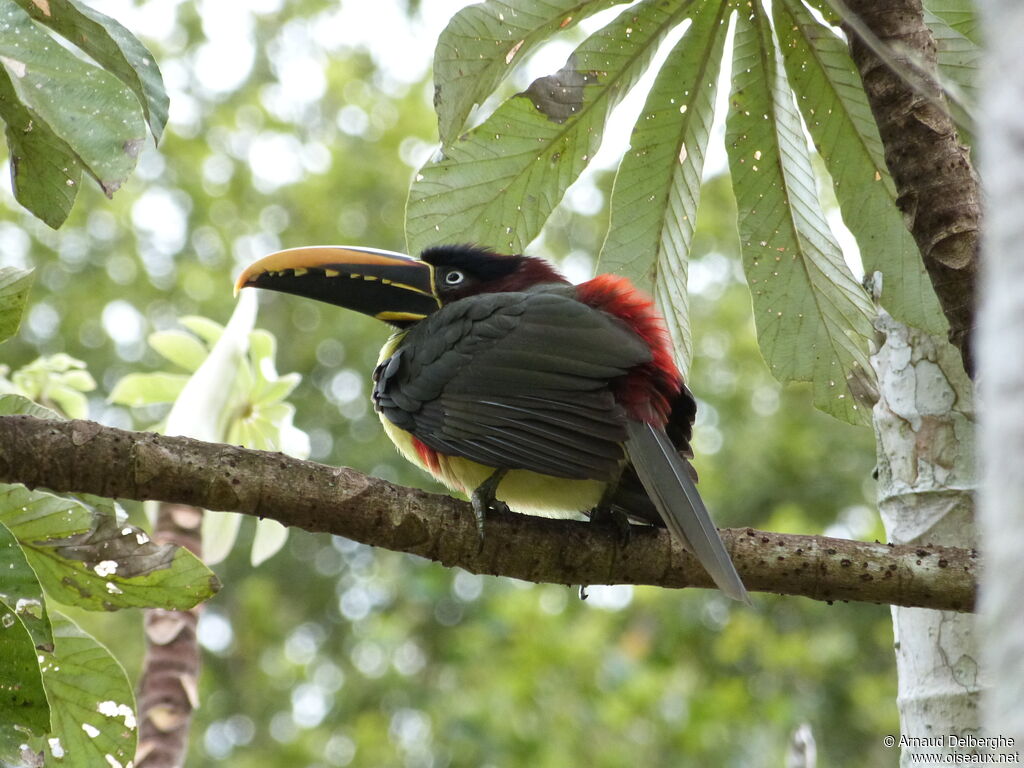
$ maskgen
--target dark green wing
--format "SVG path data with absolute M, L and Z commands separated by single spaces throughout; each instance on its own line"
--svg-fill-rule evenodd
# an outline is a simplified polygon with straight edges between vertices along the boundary
M 603 479 L 614 476 L 625 457 L 622 446 L 627 437 L 625 412 L 614 400 L 612 382 L 652 358 L 645 342 L 616 318 L 578 302 L 563 288 L 550 291 L 485 294 L 455 301 L 416 325 L 406 336 L 395 353 L 378 367 L 373 395 L 376 407 L 386 418 L 441 454 L 464 457 L 495 468 L 526 469 L 557 477 Z

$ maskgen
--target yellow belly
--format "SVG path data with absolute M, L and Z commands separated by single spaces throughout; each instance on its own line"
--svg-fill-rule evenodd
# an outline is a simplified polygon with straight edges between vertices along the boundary
M 513 511 L 548 517 L 574 517 L 579 513 L 593 509 L 600 501 L 605 484 L 595 480 L 575 480 L 555 477 L 526 470 L 510 470 L 501 481 L 495 493 L 497 499 L 505 502 Z M 406 459 L 440 481 L 450 489 L 468 496 L 493 473 L 495 469 L 464 458 L 439 455 L 437 471 L 426 465 L 414 447 L 412 436 L 381 416 L 381 421 L 387 434 Z

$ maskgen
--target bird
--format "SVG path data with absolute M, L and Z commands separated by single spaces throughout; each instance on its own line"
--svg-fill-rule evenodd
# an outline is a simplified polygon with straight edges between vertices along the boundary
M 504 254 L 475 244 L 429 246 L 416 257 L 374 248 L 334 245 L 291 248 L 273 253 L 244 268 L 234 288 L 255 287 L 322 301 L 377 318 L 393 327 L 373 373 L 372 399 L 385 431 L 405 458 L 472 502 L 481 535 L 487 513 L 498 509 L 556 517 L 585 515 L 617 524 L 625 536 L 631 521 L 664 526 L 703 566 L 724 595 L 749 604 L 747 592 L 695 486 L 690 443 L 697 404 L 675 364 L 664 322 L 651 299 L 624 277 L 607 273 L 574 285 L 543 258 L 519 254 Z

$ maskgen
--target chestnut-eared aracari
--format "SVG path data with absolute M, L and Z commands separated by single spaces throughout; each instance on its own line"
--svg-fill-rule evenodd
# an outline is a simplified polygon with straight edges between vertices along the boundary
M 520 255 L 504 255 L 474 246 L 438 246 L 425 250 L 419 259 L 376 249 L 339 246 L 293 248 L 269 255 L 245 269 L 235 287 L 253 286 L 316 299 L 370 315 L 391 324 L 396 330 L 383 347 L 374 375 L 372 398 L 386 432 L 404 456 L 449 487 L 470 496 L 481 527 L 486 510 L 506 505 L 519 512 L 559 516 L 587 513 L 625 524 L 629 519 L 665 525 L 698 559 L 726 595 L 749 603 L 749 598 L 695 487 L 689 443 L 697 405 L 674 364 L 663 322 L 650 300 L 624 278 L 606 274 L 574 286 L 544 260 Z

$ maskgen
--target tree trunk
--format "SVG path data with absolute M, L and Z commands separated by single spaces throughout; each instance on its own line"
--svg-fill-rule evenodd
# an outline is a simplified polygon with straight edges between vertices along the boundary
M 145 611 L 146 652 L 138 693 L 140 732 L 135 764 L 139 768 L 179 768 L 185 764 L 192 714 L 198 703 L 198 682 L 200 658 L 196 629 L 202 605 L 187 611 L 149 609 Z M 160 544 L 171 543 L 185 547 L 201 558 L 201 527 L 203 509 L 184 505 L 160 503 L 152 540 Z
M 842 25 L 850 41 L 850 53 L 857 67 L 884 146 L 886 162 L 898 192 L 897 204 L 916 243 L 949 325 L 950 341 L 961 351 L 964 368 L 973 375 L 971 335 L 974 322 L 975 288 L 980 231 L 980 191 L 967 146 L 963 146 L 936 78 L 938 49 L 926 24 L 921 0 L 845 0 L 859 23 Z M 875 45 L 888 49 L 894 67 L 877 54 Z M 875 39 L 867 41 L 858 32 L 862 30 Z
M 890 542 L 922 545 L 956 542 L 958 546 L 972 546 L 976 540 L 973 497 L 975 456 L 972 393 L 965 371 L 973 374 L 972 336 L 980 222 L 980 192 L 968 149 L 962 145 L 935 77 L 938 49 L 925 21 L 921 0 L 846 0 L 853 17 L 845 17 L 844 28 L 884 145 L 887 164 L 899 192 L 898 204 L 915 239 L 950 328 L 950 339 L 961 355 L 941 341 L 901 325 L 883 313 L 875 324 L 885 342 L 873 359 L 879 378 L 880 398 L 874 409 L 878 459 L 878 501 Z M 975 750 L 951 743 L 950 735 L 980 735 L 978 704 L 982 687 L 973 619 L 945 611 L 892 607 L 897 664 L 901 737 L 891 745 L 901 748 L 901 765 L 910 765 L 920 753 L 965 754 Z
M 987 579 L 983 583 L 983 658 L 993 684 L 985 695 L 984 714 L 988 734 L 1013 739 L 1010 751 L 1020 755 L 1024 741 L 1024 627 L 1024 559 L 1020 550 L 1024 542 L 1024 245 L 1024 110 L 1024 81 L 1020 78 L 1024 67 L 1024 8 L 1018 0 L 987 0 L 981 4 L 989 50 L 980 125 L 981 143 L 984 148 L 982 168 L 990 202 L 982 287 L 982 313 L 979 335 L 980 371 L 985 400 L 980 427 L 980 446 L 984 472 L 980 510 Z
M 878 503 L 889 541 L 896 544 L 974 546 L 973 499 L 975 464 L 972 388 L 956 349 L 920 331 L 903 326 L 883 312 L 875 324 L 885 341 L 872 359 L 878 375 L 880 398 L 873 411 L 878 457 Z M 895 739 L 895 746 L 901 748 L 901 765 L 911 765 L 914 754 L 972 751 L 952 745 L 949 734 L 979 736 L 980 728 L 978 705 L 982 685 L 972 616 L 954 612 L 892 606 L 892 613 L 898 677 L 898 701 L 902 738 Z

